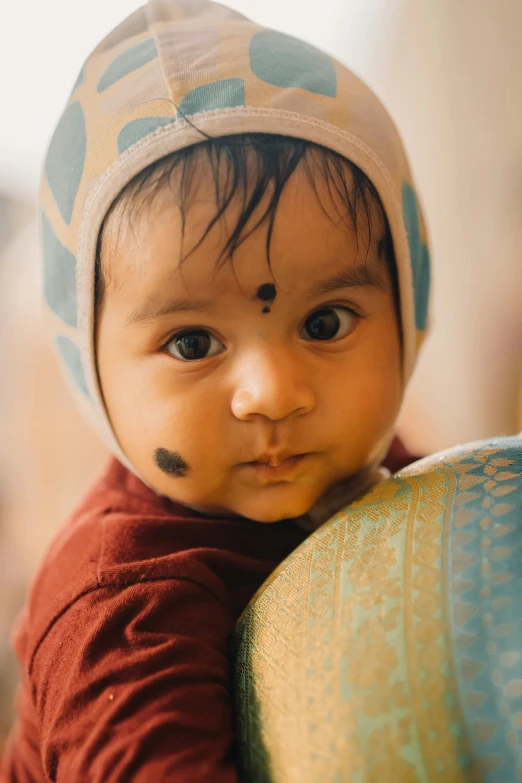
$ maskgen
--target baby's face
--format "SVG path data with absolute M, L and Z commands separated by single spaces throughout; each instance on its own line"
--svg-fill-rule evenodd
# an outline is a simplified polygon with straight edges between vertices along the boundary
M 300 166 L 286 185 L 278 210 L 271 248 L 273 278 L 266 261 L 266 227 L 255 231 L 216 273 L 216 259 L 227 238 L 227 225 L 234 226 L 235 205 L 180 268 L 181 216 L 169 190 L 150 207 L 145 205 L 137 222 L 105 238 L 102 249 L 114 286 L 104 294 L 97 321 L 97 359 L 102 390 L 110 419 L 123 451 L 142 476 L 158 493 L 205 513 L 226 516 L 240 515 L 264 523 L 303 515 L 335 484 L 362 471 L 397 417 L 402 395 L 400 338 L 391 283 L 385 259 L 378 256 L 377 235 L 368 249 L 366 222 L 357 235 L 342 222 L 336 226 L 324 212 Z M 194 247 L 215 211 L 214 196 L 201 183 L 186 218 L 184 251 Z M 319 180 L 316 185 L 325 205 L 330 203 Z

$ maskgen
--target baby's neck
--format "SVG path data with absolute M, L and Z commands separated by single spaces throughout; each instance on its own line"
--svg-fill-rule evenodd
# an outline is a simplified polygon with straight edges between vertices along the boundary
M 319 527 L 341 509 L 363 494 L 373 486 L 390 477 L 390 472 L 387 468 L 382 467 L 369 469 L 336 484 L 325 493 L 307 513 L 295 519 L 297 525 L 311 532 Z

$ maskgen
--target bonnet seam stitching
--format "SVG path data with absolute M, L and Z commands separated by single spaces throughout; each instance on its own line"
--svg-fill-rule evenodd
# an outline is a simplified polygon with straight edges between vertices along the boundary
M 256 107 L 244 107 L 243 109 L 225 110 L 215 110 L 200 112 L 188 116 L 192 118 L 202 117 L 209 118 L 210 122 L 215 122 L 225 117 L 230 117 L 246 115 L 276 117 L 282 119 L 296 120 L 301 124 L 327 130 L 340 138 L 351 142 L 367 155 L 378 167 L 390 188 L 396 207 L 403 211 L 396 196 L 393 180 L 387 168 L 373 150 L 357 137 L 347 131 L 315 118 L 306 118 L 295 112 Z M 173 118 L 173 123 L 158 128 L 132 145 L 109 166 L 99 178 L 87 199 L 82 210 L 82 218 L 79 229 L 80 239 L 78 246 L 78 253 L 82 251 L 83 241 L 83 227 L 86 221 L 90 206 L 105 182 L 120 165 L 138 149 L 150 143 L 152 139 L 170 133 L 174 136 L 173 125 L 177 125 L 176 130 L 180 132 L 190 126 L 189 122 L 183 118 L 177 119 Z

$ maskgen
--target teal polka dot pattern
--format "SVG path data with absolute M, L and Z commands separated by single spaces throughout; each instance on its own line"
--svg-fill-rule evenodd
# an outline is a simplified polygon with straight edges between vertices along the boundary
M 263 30 L 254 35 L 250 44 L 250 62 L 253 73 L 260 79 L 272 85 L 282 88 L 299 88 L 314 93 L 334 98 L 337 93 L 337 79 L 335 65 L 332 58 L 309 44 L 282 33 L 271 30 Z
M 97 92 L 100 93 L 106 90 L 118 81 L 127 75 L 137 70 L 147 63 L 157 58 L 158 52 L 156 44 L 153 38 L 150 38 L 131 47 L 123 52 L 111 62 L 100 78 L 97 87 Z
M 81 104 L 76 101 L 68 105 L 61 118 L 51 140 L 45 162 L 45 176 L 60 212 L 65 222 L 70 224 L 76 198 L 82 177 L 86 158 L 87 138 L 85 118 Z
M 175 120 L 171 117 L 161 116 L 150 116 L 133 120 L 123 127 L 118 136 L 118 151 L 120 155 L 127 149 L 158 128 L 171 124 Z
M 245 88 L 243 79 L 239 79 L 231 78 L 206 84 L 196 88 L 189 92 L 179 104 L 177 117 L 178 119 L 184 116 L 190 116 L 198 113 L 221 109 L 231 108 L 245 105 Z
M 77 328 L 76 275 L 76 258 L 57 238 L 47 217 L 42 210 L 41 215 L 41 234 L 43 254 L 43 284 L 45 301 L 52 311 L 67 325 Z
M 403 215 L 409 243 L 414 291 L 415 313 L 415 323 L 417 329 L 424 330 L 426 326 L 430 285 L 430 258 L 428 248 L 421 239 L 418 208 L 415 194 L 409 183 L 404 182 L 402 192 Z
M 69 338 L 63 335 L 58 335 L 55 339 L 55 345 L 68 374 L 72 381 L 75 388 L 85 397 L 89 397 L 88 391 L 82 365 L 80 352 L 76 344 Z

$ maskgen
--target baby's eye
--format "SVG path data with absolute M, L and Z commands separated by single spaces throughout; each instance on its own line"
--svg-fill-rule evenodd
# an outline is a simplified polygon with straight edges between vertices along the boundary
M 340 339 L 348 334 L 353 330 L 356 320 L 356 315 L 346 308 L 340 307 L 325 307 L 314 312 L 307 319 L 304 325 L 308 337 L 304 337 L 304 339 L 320 340 L 330 340 L 336 337 Z
M 166 345 L 167 350 L 177 358 L 186 361 L 202 359 L 220 353 L 220 348 L 224 348 L 221 342 L 215 337 L 205 330 L 192 330 L 176 334 Z

